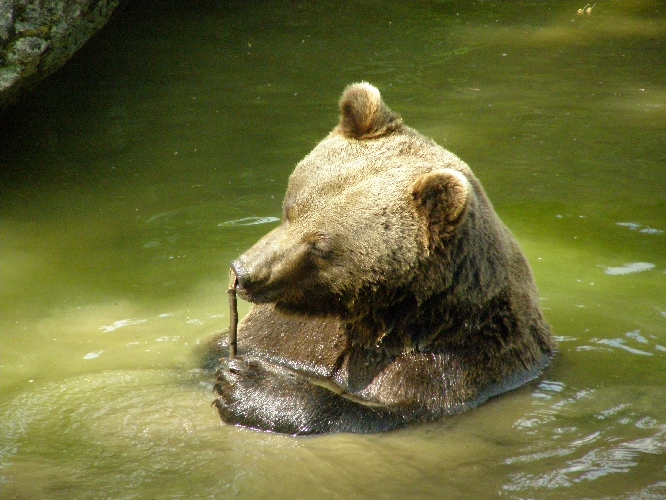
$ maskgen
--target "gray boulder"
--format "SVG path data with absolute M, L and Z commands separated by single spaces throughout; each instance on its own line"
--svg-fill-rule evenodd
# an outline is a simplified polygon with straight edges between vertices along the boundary
M 41 80 L 59 68 L 98 30 L 106 23 L 116 8 L 127 0 L 0 0 L 0 114 L 11 103 Z

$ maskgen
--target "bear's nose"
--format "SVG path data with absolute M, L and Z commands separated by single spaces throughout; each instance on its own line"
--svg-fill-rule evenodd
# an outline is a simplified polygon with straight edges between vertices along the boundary
M 237 278 L 239 291 L 251 293 L 253 289 L 260 285 L 263 280 L 259 279 L 249 271 L 241 259 L 237 259 L 231 263 L 231 267 Z

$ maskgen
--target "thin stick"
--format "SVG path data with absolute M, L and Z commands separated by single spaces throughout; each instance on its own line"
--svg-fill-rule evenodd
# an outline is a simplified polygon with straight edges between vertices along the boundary
M 238 316 L 237 303 L 236 288 L 238 283 L 238 279 L 233 269 L 230 269 L 230 283 L 227 292 L 229 295 L 230 319 L 229 334 L 229 338 L 228 342 L 229 346 L 229 357 L 232 358 L 237 355 L 237 336 Z

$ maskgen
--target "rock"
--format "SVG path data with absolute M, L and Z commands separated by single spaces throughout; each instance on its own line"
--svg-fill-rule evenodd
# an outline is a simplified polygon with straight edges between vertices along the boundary
M 0 114 L 10 104 L 28 91 L 41 80 L 61 67 L 94 33 L 104 26 L 112 14 L 125 0 L 0 0 Z

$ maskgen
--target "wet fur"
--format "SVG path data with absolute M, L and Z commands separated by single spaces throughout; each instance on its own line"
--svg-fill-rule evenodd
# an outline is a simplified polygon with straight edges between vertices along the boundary
M 378 432 L 465 411 L 538 376 L 554 353 L 554 343 L 540 309 L 538 294 L 530 268 L 513 236 L 497 217 L 478 180 L 464 162 L 411 129 L 384 104 L 376 88 L 364 83 L 347 87 L 340 101 L 341 123 L 297 167 L 291 177 L 284 203 L 285 221 L 233 263 L 239 278 L 239 294 L 257 304 L 239 326 L 239 358 L 221 361 L 216 374 L 217 408 L 224 422 L 291 434 L 334 432 Z

